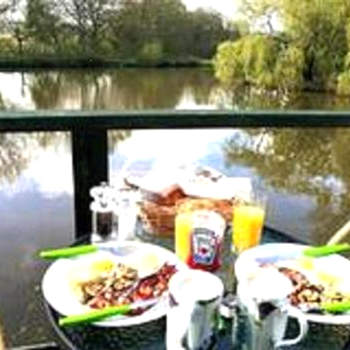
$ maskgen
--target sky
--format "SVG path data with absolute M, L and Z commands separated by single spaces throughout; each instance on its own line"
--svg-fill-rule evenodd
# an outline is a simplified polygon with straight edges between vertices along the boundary
M 187 9 L 191 11 L 196 9 L 200 7 L 205 8 L 211 8 L 218 11 L 226 17 L 232 18 L 236 15 L 237 9 L 237 0 L 182 0 L 185 5 L 186 5 Z

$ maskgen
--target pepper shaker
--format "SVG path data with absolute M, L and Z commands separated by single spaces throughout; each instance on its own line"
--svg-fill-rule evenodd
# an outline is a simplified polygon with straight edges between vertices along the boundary
M 114 202 L 112 199 L 112 191 L 110 187 L 105 183 L 101 183 L 101 186 L 93 187 L 90 192 L 91 195 L 94 199 L 90 205 L 90 209 L 92 212 L 92 233 L 91 240 L 93 243 L 102 242 L 107 240 L 116 239 L 116 232 L 115 213 L 116 211 Z

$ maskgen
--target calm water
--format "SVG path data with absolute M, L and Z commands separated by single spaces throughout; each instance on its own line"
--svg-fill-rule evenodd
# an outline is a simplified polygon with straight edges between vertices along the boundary
M 249 176 L 264 185 L 269 194 L 270 202 L 268 221 L 271 226 L 313 243 L 325 242 L 332 233 L 349 219 L 350 205 L 350 164 L 347 151 L 350 146 L 350 129 L 335 128 L 311 129 L 231 129 L 215 130 L 111 131 L 109 135 L 110 145 L 110 178 L 114 180 L 123 167 L 131 165 L 140 160 L 150 165 L 162 164 L 171 167 L 180 164 L 196 162 L 212 166 L 230 176 Z M 4 322 L 10 345 L 20 345 L 49 340 L 51 335 L 46 329 L 43 311 L 37 301 L 40 294 L 40 276 L 47 265 L 34 258 L 40 248 L 69 244 L 73 238 L 73 214 L 70 136 L 65 133 L 0 134 L 0 315 Z M 162 108 L 176 109 L 255 108 L 347 108 L 347 101 L 315 94 L 283 101 L 272 96 L 268 99 L 242 92 L 238 94 L 223 89 L 215 80 L 210 71 L 184 69 L 178 70 L 69 71 L 18 73 L 0 73 L 0 105 L 4 109 L 127 109 Z

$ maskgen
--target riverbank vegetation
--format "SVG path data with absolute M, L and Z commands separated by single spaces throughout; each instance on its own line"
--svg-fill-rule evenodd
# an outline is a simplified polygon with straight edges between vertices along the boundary
M 235 41 L 226 41 L 219 46 L 215 59 L 216 76 L 222 81 L 228 84 L 239 85 L 253 85 L 262 89 L 273 89 L 284 92 L 296 92 L 306 90 L 331 91 L 346 95 L 350 95 L 350 2 L 346 0 L 242 0 L 242 13 L 250 27 L 250 33 Z
M 238 34 L 237 30 L 225 24 L 219 13 L 200 9 L 192 12 L 188 11 L 181 0 L 28 0 L 3 0 L 0 9 L 0 17 L 2 32 L 0 39 L 0 67 L 37 66 L 43 67 L 62 66 L 92 67 L 97 65 L 122 67 L 147 66 L 165 67 L 206 65 L 215 53 L 218 43 L 228 39 L 234 40 Z

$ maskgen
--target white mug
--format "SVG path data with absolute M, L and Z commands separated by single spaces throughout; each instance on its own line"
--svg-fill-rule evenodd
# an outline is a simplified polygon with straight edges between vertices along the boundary
M 299 333 L 295 338 L 285 339 L 285 334 L 288 324 L 291 308 L 287 298 L 293 287 L 291 283 L 287 277 L 276 271 L 270 270 L 260 270 L 262 271 L 249 279 L 241 278 L 238 284 L 237 292 L 240 305 L 247 316 L 250 335 L 248 342 L 248 350 L 269 350 L 277 348 L 281 346 L 290 346 L 298 343 L 306 336 L 308 329 L 308 323 L 305 314 L 293 307 L 292 317 L 296 318 L 299 325 Z M 262 309 L 264 306 L 267 311 L 262 316 Z
M 190 270 L 186 271 L 177 272 L 171 279 L 169 283 L 169 305 L 166 322 L 167 327 L 166 336 L 166 346 L 167 350 L 180 350 L 187 349 L 192 350 L 201 349 L 205 349 L 211 346 L 215 336 L 218 316 L 218 311 L 224 289 L 222 281 L 216 276 L 208 272 L 197 270 Z

